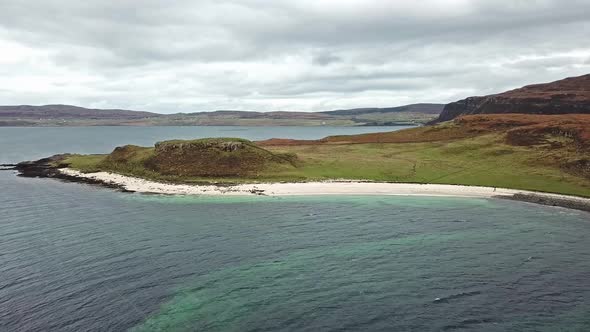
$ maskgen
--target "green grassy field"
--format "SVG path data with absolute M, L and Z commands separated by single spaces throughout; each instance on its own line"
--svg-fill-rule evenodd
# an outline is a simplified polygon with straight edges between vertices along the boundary
M 308 180 L 313 179 L 359 179 L 375 181 L 475 185 L 522 189 L 586 196 L 590 196 L 590 180 L 564 171 L 549 162 L 544 165 L 543 160 L 551 160 L 556 157 L 563 158 L 563 151 L 553 153 L 524 147 L 516 147 L 502 144 L 500 138 L 494 135 L 488 135 L 470 139 L 438 143 L 397 143 L 300 146 L 270 149 L 277 152 L 284 151 L 295 153 L 304 161 L 301 167 L 281 174 L 276 174 L 279 178 Z
M 163 174 L 146 166 L 146 161 L 154 156 L 155 148 L 133 147 L 133 153 L 126 156 L 124 162 L 113 162 L 112 157 L 101 155 L 73 156 L 66 160 L 70 167 L 86 172 L 109 171 L 161 181 L 189 183 L 201 183 L 205 182 L 226 183 L 300 181 L 340 179 L 397 182 L 477 185 L 542 191 L 590 197 L 590 179 L 566 172 L 552 161 L 577 157 L 577 151 L 566 148 L 552 149 L 507 145 L 502 134 L 488 134 L 469 138 L 437 142 L 403 143 L 328 144 L 283 146 L 265 146 L 267 150 L 276 154 L 288 153 L 297 155 L 297 161 L 293 164 L 270 164 L 247 176 L 222 176 L 210 177 Z

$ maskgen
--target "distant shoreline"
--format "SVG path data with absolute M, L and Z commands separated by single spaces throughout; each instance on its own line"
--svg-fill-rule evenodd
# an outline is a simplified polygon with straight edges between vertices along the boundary
M 550 206 L 556 206 L 590 212 L 590 198 L 511 189 L 476 186 L 433 184 L 394 183 L 355 181 L 339 181 L 241 184 L 224 186 L 214 185 L 203 185 L 175 184 L 158 182 L 107 172 L 84 173 L 68 168 L 61 168 L 56 171 L 60 174 L 55 177 L 77 182 L 96 184 L 125 191 L 149 194 L 184 195 L 228 196 L 262 195 L 267 196 L 352 195 L 430 196 L 435 197 L 495 198 L 514 200 Z
M 147 128 L 170 127 L 295 127 L 318 128 L 354 128 L 377 127 L 419 127 L 425 125 L 422 123 L 397 123 L 375 124 L 338 125 L 329 124 L 323 125 L 282 124 L 273 124 L 269 125 L 257 124 L 168 124 L 158 125 L 150 124 L 146 125 L 142 124 L 107 124 L 85 125 L 81 124 L 55 125 L 51 124 L 45 125 L 39 125 L 35 124 L 31 125 L 7 125 L 1 122 L 0 123 L 0 128 L 77 128 L 100 127 L 124 127 Z

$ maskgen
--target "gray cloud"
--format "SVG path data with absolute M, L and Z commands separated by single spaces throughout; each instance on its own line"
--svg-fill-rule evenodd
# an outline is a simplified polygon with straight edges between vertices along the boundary
M 154 1 L 3 0 L 0 4 L 0 95 L 4 103 L 70 103 L 96 107 L 121 107 L 166 112 L 224 109 L 305 110 L 371 106 L 391 106 L 414 102 L 446 102 L 473 94 L 492 93 L 530 83 L 547 81 L 590 72 L 590 49 L 584 42 L 590 29 L 590 1 L 517 0 L 502 4 L 489 0 L 426 0 L 418 2 L 379 0 L 260 0 L 194 1 L 186 0 Z
M 323 53 L 315 56 L 312 58 L 313 63 L 323 66 L 324 66 L 342 61 L 342 59 L 338 56 L 333 54 L 327 53 Z

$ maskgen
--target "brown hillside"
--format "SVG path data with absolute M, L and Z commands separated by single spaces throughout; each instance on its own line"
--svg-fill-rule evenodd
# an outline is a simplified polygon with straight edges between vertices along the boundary
M 503 93 L 479 97 L 471 97 L 446 105 L 439 117 L 434 123 L 448 121 L 464 115 L 481 114 L 501 114 L 512 113 L 535 114 L 590 114 L 590 74 L 582 76 L 568 78 L 550 83 L 530 85 Z
M 391 132 L 341 136 L 330 136 L 320 140 L 302 140 L 274 139 L 257 142 L 259 146 L 283 146 L 325 144 L 372 143 L 400 143 L 423 142 L 453 140 L 472 137 L 489 133 L 506 134 L 507 143 L 515 145 L 536 145 L 549 139 L 548 136 L 572 140 L 579 147 L 586 148 L 590 147 L 590 114 L 545 115 L 503 114 L 501 115 L 473 115 L 460 117 L 452 122 L 442 124 L 435 126 L 429 126 Z

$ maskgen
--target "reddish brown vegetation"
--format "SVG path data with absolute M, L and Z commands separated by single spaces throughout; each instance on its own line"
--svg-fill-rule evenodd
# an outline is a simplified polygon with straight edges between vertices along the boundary
M 483 132 L 506 131 L 506 140 L 508 144 L 526 146 L 547 143 L 552 138 L 561 138 L 567 140 L 571 140 L 579 147 L 585 148 L 590 147 L 590 115 L 584 114 L 558 115 L 536 115 L 514 114 L 504 114 L 502 115 L 475 115 L 458 118 L 454 122 L 462 127 Z
M 521 88 L 512 90 L 496 95 L 501 97 L 525 99 L 550 100 L 563 99 L 584 102 L 590 100 L 590 75 L 585 75 L 583 76 L 568 78 L 550 83 L 529 85 Z
M 428 142 L 441 141 L 476 136 L 479 131 L 471 131 L 455 126 L 436 126 L 432 127 L 423 127 L 392 132 L 373 133 L 354 135 L 329 136 L 319 140 L 303 140 L 281 139 L 273 139 L 256 142 L 261 146 L 290 146 L 307 145 L 330 144 L 352 144 L 375 143 L 405 143 Z
M 287 139 L 274 138 L 270 139 L 256 142 L 257 146 L 290 146 L 311 145 L 315 145 L 320 144 L 325 142 L 324 139 L 316 140 L 305 140 Z
M 473 137 L 483 134 L 495 133 L 506 134 L 506 142 L 513 145 L 534 145 L 548 142 L 548 136 L 573 140 L 578 147 L 590 147 L 590 115 L 579 114 L 563 115 L 550 115 L 498 114 L 496 115 L 474 115 L 461 117 L 455 120 L 450 124 L 417 128 L 393 132 L 378 133 L 344 136 L 330 136 L 320 140 L 306 140 L 274 139 L 257 142 L 259 146 L 285 146 L 331 144 L 387 143 L 404 143 L 445 141 Z

